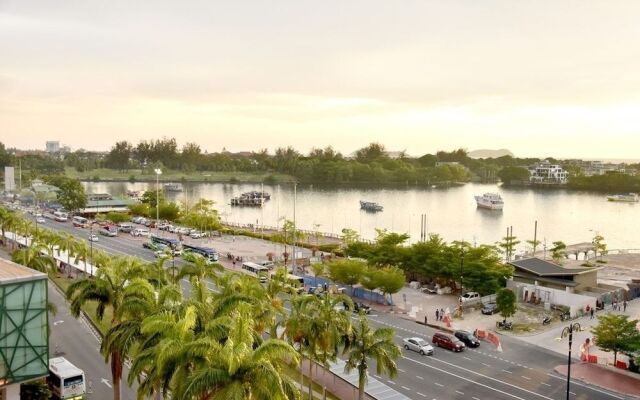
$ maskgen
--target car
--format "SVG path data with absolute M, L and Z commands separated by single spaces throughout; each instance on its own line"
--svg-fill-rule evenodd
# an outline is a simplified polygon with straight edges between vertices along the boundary
M 171 256 L 165 249 L 162 249 L 154 251 L 154 256 L 155 258 L 168 257 L 170 258 Z
M 432 343 L 437 346 L 457 352 L 461 352 L 466 348 L 465 344 L 453 336 L 442 332 L 435 332 L 432 338 Z
M 415 337 L 408 338 L 403 338 L 403 346 L 406 350 L 410 350 L 415 351 L 422 355 L 433 355 L 434 351 L 434 347 L 421 338 Z
M 95 234 L 90 234 L 89 239 L 89 241 L 93 242 L 97 242 L 99 241 L 99 237 Z
M 191 238 L 196 239 L 203 238 L 204 236 L 204 232 L 194 231 L 189 234 L 189 235 Z
M 369 314 L 371 310 L 369 306 L 364 304 L 365 303 L 358 302 L 354 302 L 353 305 L 353 313 L 358 313 L 362 310 L 365 314 Z M 344 304 L 346 309 L 350 309 L 346 303 L 342 303 Z
M 465 303 L 473 301 L 478 301 L 482 298 L 478 292 L 468 292 L 459 297 L 459 301 L 462 303 Z
M 269 269 L 270 270 L 272 270 L 275 266 L 274 262 L 270 261 L 259 261 L 258 264 Z
M 41 217 L 37 217 L 36 220 L 37 223 L 45 223 L 46 221 L 44 217 L 40 216 Z
M 474 335 L 467 331 L 462 330 L 458 330 L 454 332 L 454 336 L 461 341 L 468 347 L 473 348 L 479 347 L 480 346 L 480 342 L 479 341 Z
M 486 303 L 481 310 L 481 313 L 485 315 L 492 315 L 499 311 L 496 303 Z

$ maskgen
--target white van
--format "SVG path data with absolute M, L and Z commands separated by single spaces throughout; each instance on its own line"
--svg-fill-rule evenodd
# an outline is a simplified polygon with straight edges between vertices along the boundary
M 270 270 L 273 270 L 275 266 L 274 262 L 270 261 L 261 261 L 256 263 L 264 267 L 265 267 Z
M 135 229 L 131 231 L 131 235 L 135 237 L 148 237 L 149 235 L 149 230 L 145 228 L 135 228 Z

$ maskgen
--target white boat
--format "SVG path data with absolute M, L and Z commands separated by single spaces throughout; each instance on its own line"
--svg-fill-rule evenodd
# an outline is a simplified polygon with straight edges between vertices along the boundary
M 618 194 L 610 196 L 607 197 L 608 201 L 617 202 L 639 202 L 640 198 L 639 198 L 638 194 L 632 193 L 628 193 L 630 194 Z
M 494 210 L 503 210 L 504 202 L 500 195 L 495 193 L 486 193 L 481 196 L 474 196 L 478 207 L 483 208 Z
M 182 185 L 178 183 L 165 183 L 164 186 L 165 191 L 172 192 L 182 192 L 183 190 Z

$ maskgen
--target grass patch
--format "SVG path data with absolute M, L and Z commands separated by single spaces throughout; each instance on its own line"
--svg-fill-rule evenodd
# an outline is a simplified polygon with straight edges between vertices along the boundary
M 164 170 L 160 178 L 160 182 L 218 182 L 241 183 L 259 183 L 263 182 L 271 184 L 276 183 L 290 183 L 295 180 L 292 176 L 284 174 L 276 174 L 268 172 L 248 172 L 200 171 L 188 172 L 176 170 Z M 135 182 L 156 181 L 156 174 L 151 170 L 131 169 L 127 171 L 121 171 L 103 168 L 79 172 L 74 168 L 68 166 L 65 170 L 66 176 L 82 180 L 101 181 L 124 181 Z
M 110 328 L 111 326 L 110 322 L 112 318 L 112 311 L 110 307 L 106 308 L 102 321 L 98 320 L 96 312 L 97 306 L 97 302 L 93 301 L 88 301 L 82 308 L 89 318 L 98 329 L 101 335 L 104 336 Z M 81 278 L 69 278 L 63 275 L 50 274 L 49 277 L 63 292 L 77 279 L 83 279 Z

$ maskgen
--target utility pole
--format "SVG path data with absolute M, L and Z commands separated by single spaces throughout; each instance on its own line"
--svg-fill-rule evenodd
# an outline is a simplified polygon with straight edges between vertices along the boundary
M 296 213 L 297 191 L 297 182 L 298 181 L 294 182 L 294 196 L 293 219 L 293 243 L 292 266 L 292 273 L 295 273 L 296 265 L 296 230 Z
M 535 223 L 534 232 L 533 249 L 533 257 L 535 257 L 536 250 L 537 244 L 537 234 L 538 222 L 536 219 Z

